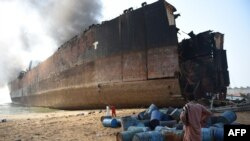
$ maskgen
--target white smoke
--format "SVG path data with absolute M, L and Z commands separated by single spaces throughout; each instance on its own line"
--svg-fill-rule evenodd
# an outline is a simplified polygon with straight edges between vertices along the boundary
M 59 46 L 72 37 L 82 31 L 88 26 L 99 21 L 96 20 L 101 16 L 101 3 L 97 0 L 27 0 L 23 1 L 17 0 L 0 0 L 0 40 L 0 87 L 6 85 L 10 81 L 16 78 L 20 70 L 27 70 L 30 60 L 38 60 L 43 61 L 52 54 Z

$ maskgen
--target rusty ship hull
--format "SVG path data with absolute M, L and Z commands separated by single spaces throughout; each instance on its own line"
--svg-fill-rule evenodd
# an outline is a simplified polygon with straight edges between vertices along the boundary
M 190 47 L 184 43 L 193 41 L 190 39 L 182 44 L 178 44 L 177 33 L 178 31 L 175 24 L 175 17 L 174 12 L 177 10 L 171 5 L 164 1 L 160 0 L 149 5 L 144 4 L 141 8 L 134 10 L 125 10 L 123 14 L 112 20 L 103 22 L 99 25 L 93 25 L 58 48 L 56 52 L 46 60 L 34 68 L 24 73 L 14 80 L 9 83 L 10 93 L 13 102 L 30 106 L 38 106 L 65 109 L 88 109 L 103 108 L 107 105 L 114 105 L 119 108 L 143 107 L 155 102 L 158 106 L 181 106 L 185 103 L 185 99 L 191 94 L 198 98 L 204 97 L 208 93 L 225 93 L 224 89 L 228 85 L 225 79 L 229 76 L 223 75 L 216 80 L 210 81 L 210 76 L 202 75 L 199 80 L 194 79 L 191 83 L 185 77 L 194 78 L 186 73 L 181 73 L 185 70 L 185 65 L 187 61 L 192 64 L 193 59 L 182 59 L 181 54 L 185 54 L 185 48 Z M 209 62 L 203 60 L 204 66 L 209 66 L 213 67 L 219 65 Z M 226 69 L 211 72 L 216 75 L 223 74 L 227 71 L 227 66 Z M 192 73 L 197 73 L 195 69 L 189 69 Z M 207 82 L 204 86 L 200 82 Z M 185 56 L 191 56 L 187 52 Z M 222 60 L 220 56 L 216 60 Z M 209 35 L 214 36 L 211 32 Z M 211 68 L 206 68 L 205 71 Z

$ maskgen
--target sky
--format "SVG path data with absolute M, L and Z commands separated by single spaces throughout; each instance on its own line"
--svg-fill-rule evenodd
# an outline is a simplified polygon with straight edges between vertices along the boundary
M 51 55 L 61 44 L 80 32 L 82 30 L 93 23 L 99 23 L 105 20 L 109 20 L 122 14 L 124 10 L 132 7 L 135 9 L 141 7 L 141 3 L 146 2 L 149 4 L 157 0 L 91 0 L 74 0 L 70 1 L 64 0 L 28 0 L 24 1 L 18 0 L 0 0 L 0 58 L 0 103 L 10 101 L 8 94 L 7 82 L 20 70 L 26 70 L 30 60 L 35 60 L 42 61 Z M 225 34 L 224 43 L 224 47 L 227 51 L 227 55 L 230 79 L 230 87 L 243 87 L 250 86 L 250 76 L 249 74 L 250 66 L 250 41 L 250 10 L 250 0 L 173 0 L 167 1 L 174 6 L 181 15 L 176 21 L 177 28 L 186 33 L 193 31 L 196 33 L 202 32 L 207 30 L 211 30 Z M 189 38 L 183 32 L 179 38 Z

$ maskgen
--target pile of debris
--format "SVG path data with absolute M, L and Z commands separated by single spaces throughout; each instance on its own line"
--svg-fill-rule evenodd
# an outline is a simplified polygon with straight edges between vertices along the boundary
M 153 140 L 162 141 L 166 139 L 176 141 L 174 140 L 179 140 L 181 141 L 183 137 L 183 125 L 180 121 L 179 117 L 182 110 L 183 109 L 174 108 L 172 107 L 159 109 L 158 107 L 153 104 L 151 104 L 149 108 L 146 110 L 136 115 L 122 117 L 121 120 L 122 129 L 123 131 L 117 134 L 117 141 L 136 141 L 149 140 L 149 139 Z
M 250 111 L 250 94 L 245 95 L 241 94 L 241 98 L 242 97 L 244 98 L 241 100 L 237 100 L 223 101 L 219 101 L 220 103 L 225 102 L 227 102 L 226 105 L 213 108 L 212 111 L 215 112 L 222 112 L 226 110 L 235 111 L 235 112 L 246 111 Z
M 153 104 L 151 104 L 149 108 L 146 110 L 137 114 L 132 115 L 119 118 L 113 118 L 110 116 L 105 116 L 101 118 L 102 122 L 105 127 L 109 127 L 116 128 L 122 126 L 122 131 L 117 134 L 116 137 L 117 141 L 143 141 L 147 140 L 158 141 L 165 141 L 169 140 L 174 141 L 182 141 L 183 139 L 184 132 L 183 128 L 183 124 L 180 120 L 180 114 L 182 111 L 182 109 L 174 108 L 172 107 L 159 109 L 158 107 Z M 202 128 L 202 140 L 209 140 L 222 141 L 224 138 L 224 124 L 239 124 L 234 122 L 237 118 L 235 112 L 231 111 L 224 111 L 221 115 L 217 116 L 210 116 L 207 122 L 206 127 Z
M 217 107 L 212 109 L 213 112 L 222 112 L 226 110 L 228 110 L 236 112 L 246 111 L 250 111 L 250 102 L 246 103 L 242 103 L 229 105 Z

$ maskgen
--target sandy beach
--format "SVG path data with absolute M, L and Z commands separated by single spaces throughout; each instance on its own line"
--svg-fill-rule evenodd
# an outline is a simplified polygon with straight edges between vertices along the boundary
M 101 116 L 105 115 L 105 111 L 100 112 L 100 110 L 89 110 L 87 111 L 59 111 L 51 113 L 35 113 L 22 115 L 1 115 L 1 119 L 5 118 L 8 122 L 0 123 L 0 141 L 40 141 L 44 140 L 55 141 L 88 141 L 92 140 L 103 141 L 115 141 L 117 132 L 121 131 L 121 128 L 107 128 L 103 127 L 100 120 Z M 143 111 L 145 109 L 130 109 L 128 110 L 117 110 L 117 116 L 123 116 L 130 115 L 135 112 L 136 113 Z
M 59 111 L 48 113 L 36 113 L 13 115 L 1 115 L 0 119 L 7 119 L 7 122 L 0 123 L 0 141 L 43 141 L 47 140 L 52 141 L 92 141 L 90 140 L 99 141 L 116 141 L 116 133 L 121 131 L 121 128 L 107 128 L 103 127 L 99 117 L 106 115 L 104 110 L 86 110 L 84 111 Z M 237 122 L 244 124 L 250 124 L 250 112 L 237 112 Z M 121 117 L 122 116 L 131 115 L 134 113 L 139 113 L 145 109 L 124 109 L 122 110 L 117 110 L 117 116 Z

